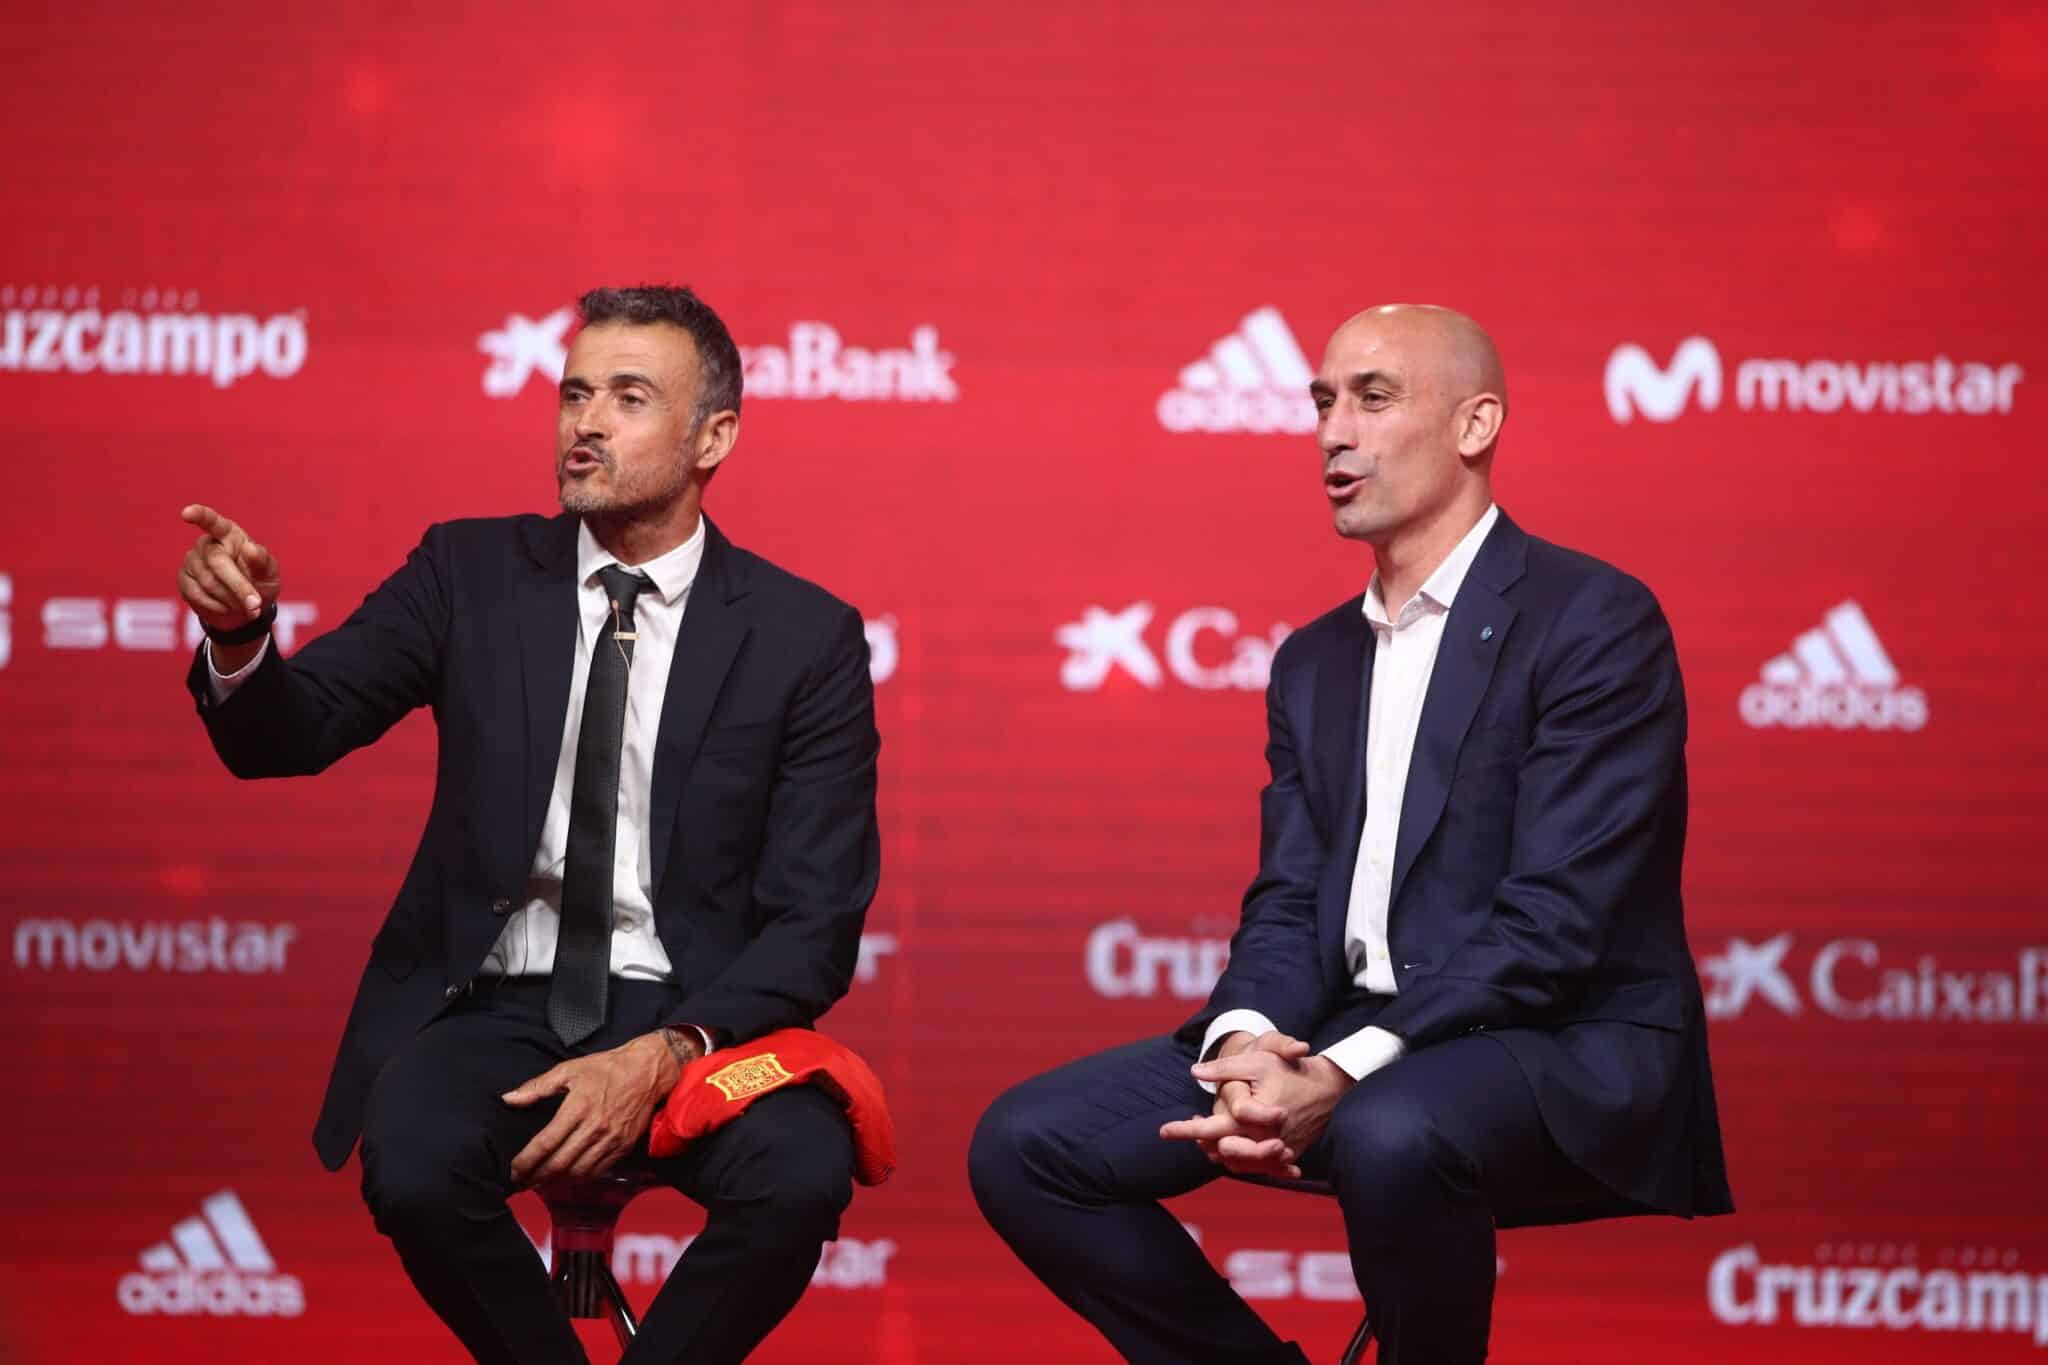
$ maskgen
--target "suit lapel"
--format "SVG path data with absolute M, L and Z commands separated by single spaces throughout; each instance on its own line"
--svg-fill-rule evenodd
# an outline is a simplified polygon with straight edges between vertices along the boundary
M 1486 539 L 1457 594 L 1447 620 L 1422 711 L 1403 795 L 1388 912 L 1398 906 L 1405 877 L 1442 816 L 1460 749 L 1492 678 L 1518 610 L 1502 595 L 1521 576 L 1526 557 L 1526 536 L 1503 513 Z
M 730 543 L 706 517 L 707 540 L 702 563 L 689 595 L 679 630 L 663 702 L 654 755 L 650 801 L 650 852 L 655 904 L 659 905 L 682 791 L 724 680 L 751 625 L 743 600 L 748 592 L 741 566 Z
M 1314 715 L 1317 732 L 1311 756 L 1321 765 L 1320 783 L 1334 822 L 1328 829 L 1329 850 L 1319 888 L 1318 936 L 1322 960 L 1341 964 L 1351 876 L 1362 834 L 1365 800 L 1364 780 L 1368 709 L 1376 641 L 1370 626 L 1362 614 L 1362 596 L 1349 602 L 1339 619 L 1342 627 L 1337 643 L 1327 651 L 1317 674 Z
M 526 730 L 523 817 L 524 838 L 516 849 L 529 864 L 537 846 L 559 760 L 577 648 L 575 553 L 579 520 L 566 514 L 528 528 L 525 533 L 529 562 L 525 577 L 512 588 L 518 625 Z

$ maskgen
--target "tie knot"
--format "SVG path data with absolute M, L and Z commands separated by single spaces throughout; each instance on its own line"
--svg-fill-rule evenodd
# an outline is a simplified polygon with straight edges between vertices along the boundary
M 605 566 L 598 571 L 603 588 L 622 616 L 630 618 L 633 613 L 637 597 L 642 590 L 651 586 L 651 580 L 643 573 L 614 564 Z

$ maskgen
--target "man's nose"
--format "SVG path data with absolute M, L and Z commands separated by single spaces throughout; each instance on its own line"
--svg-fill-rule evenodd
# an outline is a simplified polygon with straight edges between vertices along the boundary
M 1355 444 L 1355 424 L 1344 417 L 1338 410 L 1333 409 L 1323 415 L 1316 431 L 1316 440 L 1319 448 L 1326 458 L 1353 448 Z
M 579 440 L 589 438 L 603 440 L 608 434 L 609 422 L 603 402 L 598 398 L 583 404 L 574 415 L 574 431 Z

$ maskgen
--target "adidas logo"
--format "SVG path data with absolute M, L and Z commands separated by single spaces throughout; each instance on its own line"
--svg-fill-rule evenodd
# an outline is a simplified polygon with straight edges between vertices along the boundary
M 1278 310 L 1269 306 L 1246 315 L 1236 330 L 1215 342 L 1207 356 L 1182 369 L 1177 386 L 1161 395 L 1157 405 L 1158 420 L 1168 432 L 1237 432 L 1305 434 L 1315 431 L 1316 413 L 1306 390 L 1313 376 L 1303 353 Z
M 1847 600 L 1826 613 L 1821 625 L 1796 637 L 1788 651 L 1763 664 L 1760 681 L 1744 689 L 1739 701 L 1740 716 L 1753 728 L 1812 729 L 1816 728 L 1920 731 L 1928 722 L 1926 694 L 1916 687 L 1901 687 L 1899 674 L 1858 603 Z
M 139 1256 L 140 1269 L 121 1277 L 116 1294 L 122 1307 L 130 1315 L 296 1317 L 305 1311 L 304 1287 L 296 1276 L 276 1274 L 276 1264 L 239 1199 L 232 1191 L 222 1191 L 201 1201 L 201 1214 L 173 1225 L 167 1240 L 148 1247 Z

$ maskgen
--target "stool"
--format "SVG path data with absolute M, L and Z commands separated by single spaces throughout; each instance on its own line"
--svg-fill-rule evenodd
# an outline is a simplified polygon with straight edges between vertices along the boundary
M 564 1178 L 535 1189 L 550 1214 L 552 1255 L 551 1284 L 570 1318 L 608 1318 L 622 1350 L 635 1337 L 638 1323 L 610 1267 L 617 1221 L 626 1205 L 641 1192 L 663 1184 L 652 1171 L 628 1161 L 601 1175 L 586 1179 Z
M 1306 1179 L 1287 1179 L 1263 1175 L 1230 1173 L 1232 1178 L 1250 1184 L 1291 1192 L 1317 1195 L 1334 1198 L 1336 1191 L 1325 1181 Z M 1358 1365 L 1373 1339 L 1369 1311 L 1361 1315 L 1360 1321 L 1339 1359 L 1339 1365 Z

